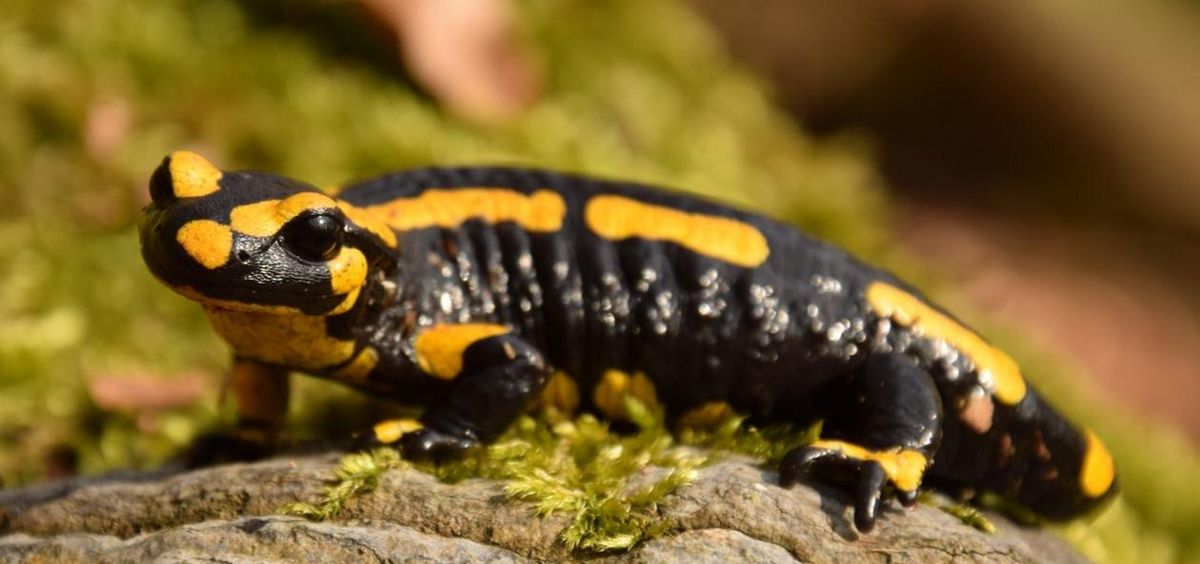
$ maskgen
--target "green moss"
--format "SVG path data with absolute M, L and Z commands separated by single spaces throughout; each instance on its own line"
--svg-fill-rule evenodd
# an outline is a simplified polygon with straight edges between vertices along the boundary
M 607 424 L 586 413 L 570 420 L 552 411 L 538 417 L 522 416 L 502 438 L 481 452 L 457 462 L 442 465 L 418 464 L 420 468 L 450 483 L 475 476 L 503 480 L 508 498 L 526 503 L 540 516 L 569 514 L 570 522 L 557 536 L 567 549 L 597 552 L 627 550 L 670 529 L 671 524 L 659 516 L 658 509 L 668 495 L 692 482 L 699 468 L 731 450 L 769 459 L 817 438 L 819 426 L 800 432 L 779 425 L 764 433 L 741 425 L 742 419 L 731 417 L 710 433 L 686 432 L 686 442 L 703 449 L 685 447 L 664 427 L 662 410 L 650 410 L 631 398 L 625 406 L 638 431 L 631 434 L 614 433 Z M 314 504 L 294 503 L 284 511 L 318 520 L 336 516 L 350 498 L 375 489 L 383 471 L 407 466 L 392 449 L 344 456 L 321 500 Z M 645 468 L 657 468 L 657 475 L 647 481 Z
M 400 458 L 396 450 L 388 448 L 380 448 L 367 452 L 350 454 L 342 458 L 320 500 L 316 503 L 296 502 L 288 505 L 281 509 L 283 513 L 301 516 L 315 520 L 323 520 L 336 516 L 343 508 L 347 502 L 358 496 L 376 489 L 382 476 L 386 471 L 408 466 Z
M 958 519 L 964 524 L 989 534 L 996 534 L 996 529 L 993 523 L 984 516 L 982 512 L 976 507 L 966 503 L 946 503 L 939 500 L 927 492 L 923 492 L 919 498 L 920 503 L 936 508 Z

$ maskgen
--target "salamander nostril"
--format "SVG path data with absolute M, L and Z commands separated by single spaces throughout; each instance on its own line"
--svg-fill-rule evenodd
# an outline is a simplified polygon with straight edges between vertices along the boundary
M 247 251 L 243 250 L 239 250 L 236 255 L 238 261 L 244 263 L 249 261 L 251 257 Z
M 171 157 L 167 156 L 151 175 L 149 186 L 151 197 L 155 205 L 161 208 L 165 207 L 175 200 L 173 181 L 170 170 Z

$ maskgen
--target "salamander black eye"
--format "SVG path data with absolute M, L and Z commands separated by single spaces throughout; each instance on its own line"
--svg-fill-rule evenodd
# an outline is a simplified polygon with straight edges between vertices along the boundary
M 340 251 L 343 241 L 343 223 L 333 216 L 325 214 L 317 214 L 298 217 L 285 225 L 281 232 L 282 244 L 289 252 L 302 259 L 315 262 L 331 260 Z

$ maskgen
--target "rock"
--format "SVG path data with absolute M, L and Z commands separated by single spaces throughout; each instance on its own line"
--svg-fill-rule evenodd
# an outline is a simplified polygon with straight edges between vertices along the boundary
M 317 500 L 339 457 L 328 455 L 229 465 L 167 475 L 160 473 L 85 480 L 0 493 L 0 506 L 7 515 L 7 536 L 0 538 L 0 561 L 190 561 L 215 557 L 234 562 L 383 560 L 491 561 L 595 559 L 596 555 L 573 554 L 555 539 L 566 523 L 566 517 L 538 518 L 525 504 L 507 500 L 499 481 L 469 480 L 450 486 L 414 469 L 394 470 L 383 475 L 378 490 L 350 501 L 336 522 L 316 523 L 276 514 L 288 502 Z M 987 561 L 1010 562 L 1085 562 L 1060 540 L 1045 532 L 1001 523 L 1002 535 L 987 535 L 936 509 L 922 506 L 910 511 L 896 508 L 885 512 L 873 534 L 859 535 L 853 530 L 847 498 L 838 491 L 800 486 L 789 490 L 778 487 L 776 474 L 743 459 L 731 458 L 702 470 L 695 484 L 670 495 L 659 511 L 672 525 L 672 534 L 649 541 L 630 553 L 602 555 L 604 562 L 760 562 Z
M 331 562 L 421 560 L 440 562 L 515 562 L 523 560 L 511 552 L 468 540 L 443 537 L 421 533 L 411 528 L 390 523 L 366 521 L 348 525 L 309 522 L 295 517 L 270 516 L 210 521 L 165 529 L 123 540 L 113 536 L 72 533 L 41 539 L 20 533 L 0 539 L 0 551 L 5 561 L 108 562 L 194 562 L 220 555 L 223 562 L 250 562 L 279 561 L 320 564 Z

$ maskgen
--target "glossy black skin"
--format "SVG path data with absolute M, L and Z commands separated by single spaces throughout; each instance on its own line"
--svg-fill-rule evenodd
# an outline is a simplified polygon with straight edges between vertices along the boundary
M 922 295 L 905 283 L 787 225 L 690 196 L 631 184 L 521 169 L 465 168 L 408 171 L 349 186 L 339 197 L 360 207 L 418 194 L 427 187 L 504 187 L 527 193 L 548 187 L 563 195 L 569 209 L 563 229 L 552 234 L 530 233 L 512 224 L 490 225 L 474 220 L 456 229 L 425 229 L 403 234 L 397 268 L 386 275 L 401 289 L 396 301 L 369 313 L 361 326 L 371 330 L 370 341 L 395 363 L 374 376 L 404 399 L 425 395 L 436 402 L 443 386 L 420 376 L 405 377 L 410 354 L 404 320 L 416 313 L 416 326 L 478 320 L 508 325 L 552 366 L 567 372 L 578 382 L 585 404 L 605 368 L 646 372 L 671 417 L 710 401 L 726 401 L 756 421 L 792 421 L 803 425 L 824 418 L 825 435 L 876 448 L 903 446 L 928 452 L 934 461 L 927 481 L 944 487 L 992 490 L 1014 496 L 1047 516 L 1069 518 L 1091 505 L 1071 490 L 1064 494 L 1025 475 L 1042 471 L 1032 454 L 1035 432 L 1076 466 L 1061 468 L 1062 475 L 1077 474 L 1084 447 L 1079 434 L 1032 391 L 1013 409 L 997 403 L 994 430 L 981 436 L 966 428 L 954 416 L 942 417 L 942 407 L 982 388 L 967 361 L 875 315 L 862 298 L 866 284 L 879 279 L 918 296 Z M 581 221 L 583 205 L 594 194 L 616 194 L 679 210 L 738 219 L 759 228 L 772 250 L 765 264 L 753 269 L 734 266 L 669 243 L 634 239 L 612 242 L 593 234 Z M 997 439 L 1008 433 L 1016 455 L 1005 467 L 995 467 Z M 866 381 L 891 385 L 887 392 L 862 405 L 854 400 Z M 869 377 L 868 360 L 907 366 Z
M 365 236 L 346 218 L 348 237 L 371 259 L 371 274 L 357 306 L 327 320 L 330 334 L 352 337 L 380 352 L 380 362 L 359 387 L 397 400 L 431 406 L 422 420 L 425 430 L 404 437 L 404 447 L 411 456 L 451 456 L 495 437 L 536 398 L 551 370 L 563 370 L 578 383 L 584 409 L 595 410 L 590 394 L 606 369 L 645 372 L 671 418 L 711 401 L 724 401 L 756 422 L 788 421 L 803 425 L 824 419 L 823 438 L 844 440 L 872 449 L 906 448 L 921 451 L 932 463 L 924 483 L 952 491 L 991 490 L 1013 498 L 1050 518 L 1068 518 L 1089 510 L 1103 500 L 1082 497 L 1074 483 L 1086 447 L 1082 435 L 1030 390 L 1015 407 L 995 402 L 994 425 L 983 435 L 965 426 L 953 409 L 972 393 L 989 395 L 964 355 L 876 315 L 863 298 L 870 282 L 883 281 L 919 297 L 920 293 L 892 276 L 779 222 L 690 196 L 634 184 L 525 169 L 479 167 L 412 170 L 347 186 L 337 197 L 360 207 L 416 196 L 428 188 L 499 187 L 526 193 L 549 188 L 564 197 L 568 211 L 561 231 L 533 234 L 510 222 L 491 225 L 475 219 L 451 229 L 433 227 L 399 233 L 399 247 L 393 250 Z M 733 218 L 758 228 L 769 242 L 769 259 L 753 269 L 732 265 L 671 243 L 634 238 L 615 242 L 598 237 L 582 221 L 584 203 L 595 194 L 616 194 L 676 210 Z M 786 484 L 807 475 L 856 487 L 856 523 L 862 531 L 872 528 L 881 502 L 892 492 L 911 502 L 917 493 L 892 491 L 877 464 L 800 450 L 783 461 L 781 480 Z M 449 382 L 420 372 L 414 361 L 413 338 L 425 327 L 464 322 L 485 322 L 511 326 L 513 334 L 482 340 L 465 350 L 463 374 Z M 1056 453 L 1051 462 L 1034 455 L 1040 449 Z M 278 177 L 263 175 L 274 188 Z

